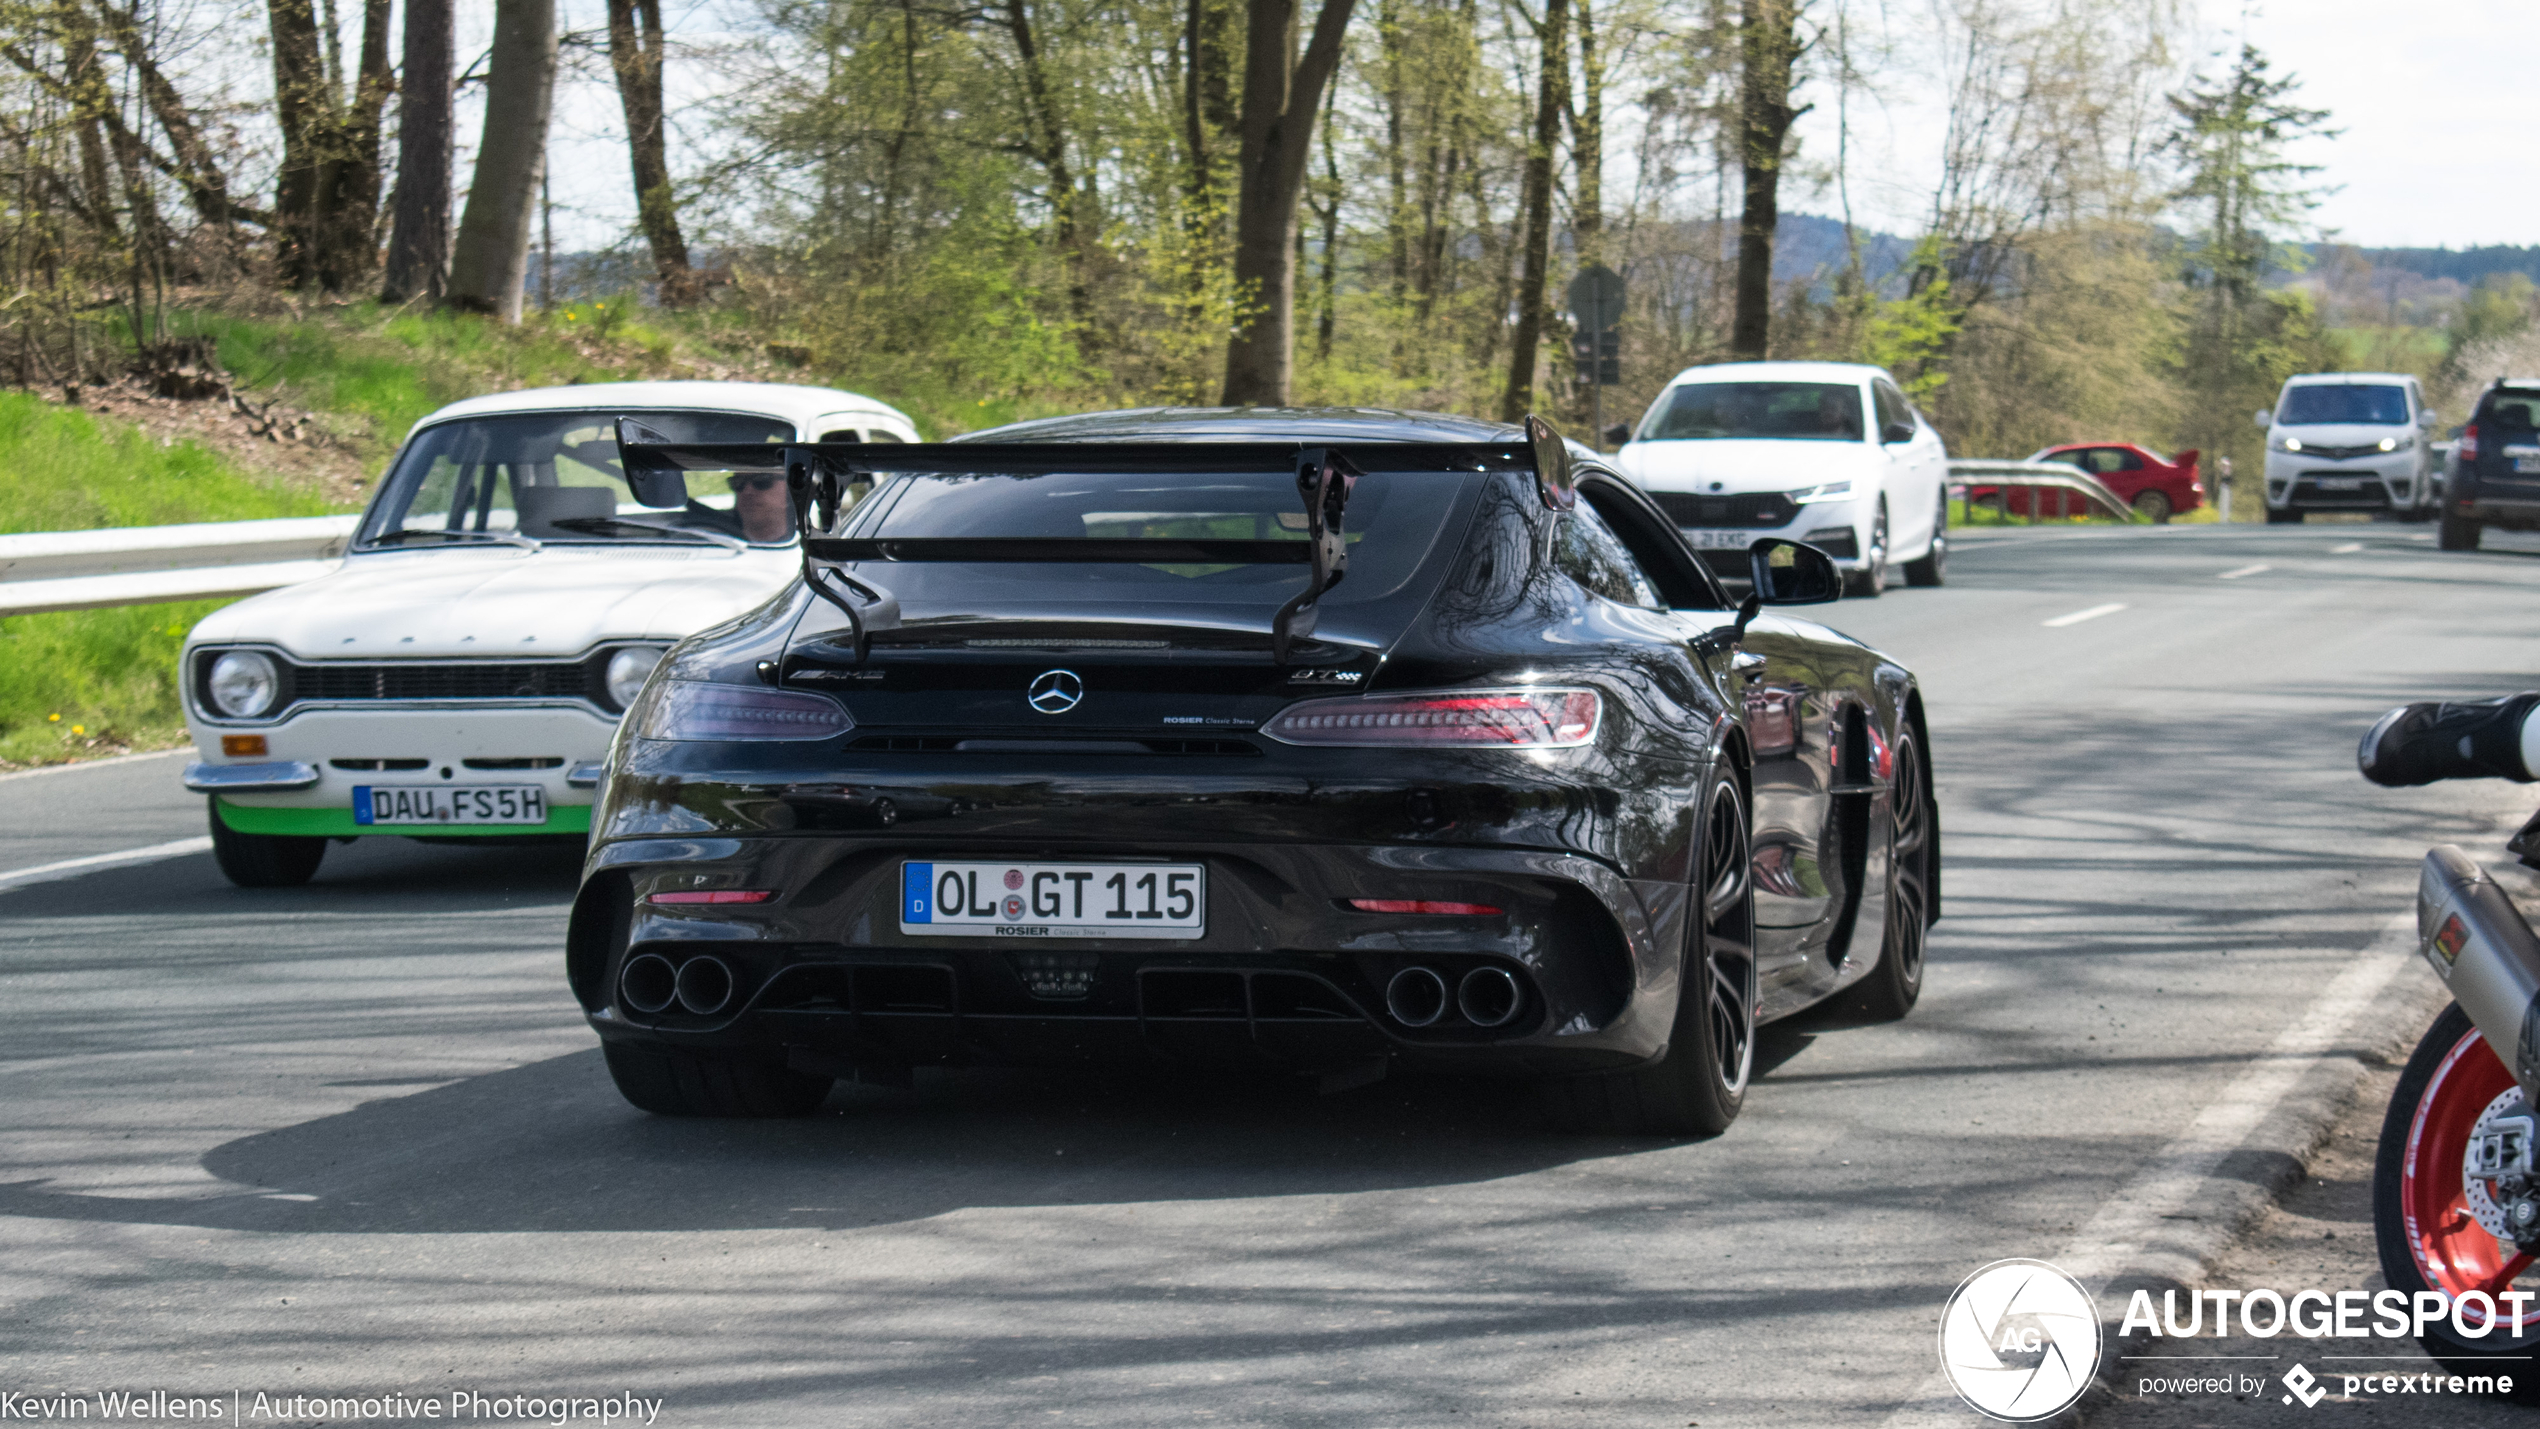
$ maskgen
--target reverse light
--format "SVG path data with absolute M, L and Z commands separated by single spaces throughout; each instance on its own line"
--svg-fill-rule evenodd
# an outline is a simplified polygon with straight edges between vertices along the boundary
M 832 738 L 854 729 L 854 719 L 832 699 L 811 693 L 685 680 L 666 680 L 652 687 L 632 716 L 639 738 L 674 741 L 805 741 Z
M 1850 498 L 1854 484 L 1849 480 L 1843 480 L 1800 489 L 1787 493 L 1787 499 L 1796 504 L 1806 504 L 1823 501 Z
M 1360 911 L 1374 913 L 1461 916 L 1497 916 L 1505 911 L 1496 906 L 1450 901 L 1367 899 L 1350 899 L 1349 906 Z
M 756 904 L 767 902 L 775 896 L 773 890 L 698 890 L 690 891 L 659 892 L 648 895 L 645 900 L 647 904 L 668 905 Z
M 1476 747 L 1506 749 L 1574 748 L 1591 743 L 1601 718 L 1601 699 L 1592 689 L 1544 688 L 1409 693 L 1308 700 L 1287 707 L 1261 727 L 1262 734 L 1291 745 L 1377 747 Z

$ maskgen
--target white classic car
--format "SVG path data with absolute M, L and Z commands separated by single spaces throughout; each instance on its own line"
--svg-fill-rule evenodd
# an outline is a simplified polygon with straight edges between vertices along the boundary
M 904 413 L 855 393 L 797 386 L 711 382 L 648 382 L 541 389 L 466 400 L 418 423 L 370 503 L 339 571 L 244 600 L 210 614 L 191 631 L 180 665 L 187 721 L 201 758 L 184 770 L 186 787 L 207 794 L 215 854 L 226 876 L 243 887 L 300 884 L 314 875 L 328 842 L 369 835 L 583 837 L 602 759 L 620 716 L 672 642 L 754 608 L 799 575 L 791 505 L 777 470 L 689 474 L 686 507 L 658 510 L 635 503 L 615 458 L 615 419 L 626 414 L 677 440 L 696 442 L 917 442 L 918 433 Z

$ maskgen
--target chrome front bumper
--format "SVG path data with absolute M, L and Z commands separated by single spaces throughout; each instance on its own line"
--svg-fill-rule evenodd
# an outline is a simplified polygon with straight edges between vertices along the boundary
M 263 763 L 219 765 L 203 763 L 188 764 L 182 773 L 183 785 L 190 791 L 202 793 L 285 792 L 311 788 L 319 782 L 320 772 L 316 764 L 300 761 L 276 761 Z

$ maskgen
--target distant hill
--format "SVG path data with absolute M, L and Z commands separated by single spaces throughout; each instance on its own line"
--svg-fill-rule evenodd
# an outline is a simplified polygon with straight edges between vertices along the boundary
M 2491 245 L 2454 250 L 2446 247 L 2355 248 L 2355 252 L 2375 269 L 2409 272 L 2427 279 L 2452 279 L 2469 286 L 2480 278 L 2503 273 L 2520 273 L 2540 283 L 2540 246 Z M 2316 261 L 2330 245 L 2306 244 L 2305 249 Z

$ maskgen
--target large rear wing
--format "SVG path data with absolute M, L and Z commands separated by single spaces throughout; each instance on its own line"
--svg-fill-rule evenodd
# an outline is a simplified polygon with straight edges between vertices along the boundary
M 1526 417 L 1522 440 L 1498 443 L 1316 442 L 1212 442 L 869 444 L 851 443 L 705 444 L 673 442 L 635 417 L 620 417 L 616 429 L 621 466 L 637 502 L 657 508 L 679 507 L 687 501 L 685 472 L 763 470 L 782 464 L 802 541 L 805 580 L 812 591 L 848 616 L 857 661 L 864 659 L 873 632 L 898 626 L 898 601 L 884 585 L 842 566 L 900 562 L 1078 562 L 1124 564 L 1308 565 L 1307 588 L 1280 606 L 1269 627 L 1273 658 L 1284 665 L 1295 640 L 1313 633 L 1319 599 L 1345 576 L 1348 556 L 1343 530 L 1348 499 L 1357 477 L 1369 473 L 1532 472 L 1546 507 L 1566 511 L 1576 499 L 1572 458 L 1563 440 L 1542 418 Z M 1039 475 L 1060 473 L 1171 474 L 1293 473 L 1307 522 L 1305 540 L 962 538 L 842 538 L 831 535 L 847 487 L 890 475 L 967 474 Z

